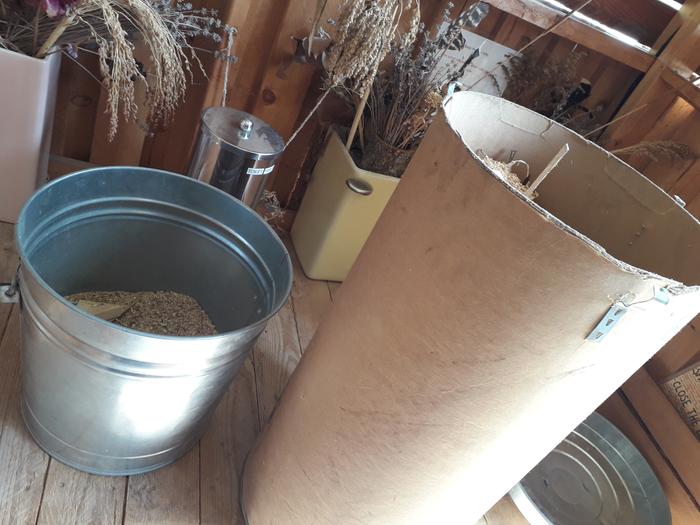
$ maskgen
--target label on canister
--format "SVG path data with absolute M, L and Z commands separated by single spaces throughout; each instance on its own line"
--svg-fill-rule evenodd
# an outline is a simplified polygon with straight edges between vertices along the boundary
M 247 168 L 246 173 L 246 174 L 251 175 L 263 175 L 268 174 L 272 172 L 275 166 L 273 165 L 266 168 Z

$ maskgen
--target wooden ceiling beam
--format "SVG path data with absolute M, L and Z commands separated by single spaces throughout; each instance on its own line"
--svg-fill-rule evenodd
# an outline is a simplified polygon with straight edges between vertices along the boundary
M 647 72 L 654 63 L 654 56 L 644 50 L 623 42 L 596 28 L 574 18 L 570 18 L 553 30 L 552 33 L 609 57 L 641 72 Z M 563 14 L 559 11 L 536 1 L 528 0 L 484 0 L 490 5 L 500 10 L 524 20 L 543 29 L 549 29 L 562 18 Z
M 658 0 L 596 0 L 583 9 L 582 13 L 610 27 L 632 36 L 643 44 L 652 46 L 659 36 L 675 15 L 676 11 L 672 8 Z M 581 4 L 581 0 L 557 0 L 572 10 Z

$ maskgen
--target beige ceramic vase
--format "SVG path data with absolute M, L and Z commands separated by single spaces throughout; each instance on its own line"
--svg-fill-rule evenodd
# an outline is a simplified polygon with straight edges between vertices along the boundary
M 357 167 L 337 134 L 330 131 L 325 149 L 316 166 L 291 231 L 292 240 L 305 274 L 312 279 L 339 281 L 344 280 L 398 184 L 400 179 L 361 169 Z

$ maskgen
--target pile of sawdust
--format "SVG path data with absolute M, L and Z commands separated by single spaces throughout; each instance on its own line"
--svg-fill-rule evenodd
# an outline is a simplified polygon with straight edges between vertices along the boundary
M 508 163 L 496 160 L 490 157 L 482 150 L 477 150 L 477 155 L 484 163 L 490 171 L 522 193 L 525 194 L 528 188 L 523 182 L 517 174 L 513 172 L 513 167 L 519 164 L 525 166 L 527 175 L 529 172 L 529 167 L 525 161 L 519 160 L 514 160 Z M 533 196 L 528 198 L 537 197 L 536 192 Z
M 173 336 L 204 336 L 213 335 L 217 333 L 214 325 L 204 310 L 195 299 L 187 295 L 170 291 L 142 292 L 128 292 L 116 291 L 104 292 L 96 291 L 94 292 L 84 292 L 66 296 L 66 299 L 76 304 L 80 301 L 128 306 L 125 312 L 110 321 L 116 324 L 136 330 L 153 334 Z

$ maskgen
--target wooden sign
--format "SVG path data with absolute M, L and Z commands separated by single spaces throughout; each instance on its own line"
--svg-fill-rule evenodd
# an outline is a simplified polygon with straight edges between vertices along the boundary
M 699 441 L 700 439 L 700 363 L 696 363 L 693 367 L 687 369 L 664 383 L 662 388 L 669 399 L 673 404 L 678 412 L 684 419 L 686 423 Z

